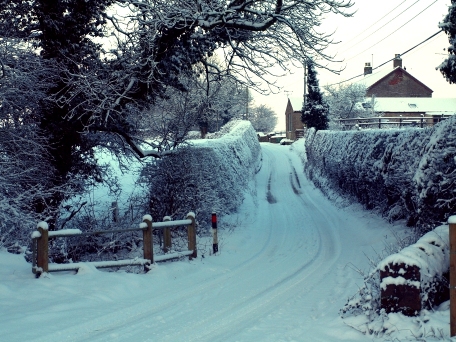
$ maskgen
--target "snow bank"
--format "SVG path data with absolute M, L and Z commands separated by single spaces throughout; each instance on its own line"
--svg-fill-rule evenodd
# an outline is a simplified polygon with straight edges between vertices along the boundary
M 418 225 L 428 230 L 436 225 L 446 221 L 450 215 L 456 213 L 456 199 L 454 187 L 456 180 L 456 136 L 455 131 L 456 115 L 433 127 L 424 129 L 343 131 L 316 131 L 312 129 L 307 131 L 305 142 L 306 154 L 306 172 L 310 179 L 327 195 L 334 198 L 334 194 L 359 202 L 369 209 L 376 209 L 383 213 L 390 220 L 406 219 L 409 226 Z
M 430 282 L 435 278 L 441 276 L 449 270 L 449 225 L 442 225 L 427 233 L 414 244 L 403 249 L 399 252 L 389 256 L 382 260 L 378 265 L 378 269 L 384 271 L 388 265 L 399 265 L 403 264 L 411 266 L 416 266 L 420 268 L 421 276 L 421 283 L 426 284 Z
M 409 326 L 412 333 L 416 338 L 437 337 L 448 337 L 449 332 L 448 323 L 441 329 L 435 329 L 442 326 L 441 317 L 446 315 L 445 321 L 449 321 L 447 306 L 449 294 L 448 287 L 449 255 L 449 225 L 441 225 L 423 236 L 416 243 L 404 248 L 397 253 L 388 256 L 379 262 L 364 279 L 364 284 L 354 296 L 348 300 L 346 304 L 340 312 L 342 318 L 346 324 L 366 334 L 381 337 L 399 338 L 403 336 L 404 327 Z M 406 317 L 401 313 L 389 312 L 383 306 L 383 301 L 380 297 L 388 286 L 404 286 L 408 289 L 416 288 L 421 299 L 421 310 L 416 317 Z M 406 274 L 415 266 L 419 268 L 420 280 L 408 279 Z M 410 290 L 400 290 L 396 294 L 410 295 Z M 386 275 L 381 279 L 380 273 Z

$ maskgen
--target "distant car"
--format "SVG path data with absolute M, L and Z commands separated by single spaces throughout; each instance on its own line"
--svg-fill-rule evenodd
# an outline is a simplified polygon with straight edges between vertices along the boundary
M 286 139 L 286 136 L 278 135 L 273 135 L 275 136 L 271 136 L 269 140 L 270 143 L 279 143 L 282 141 L 280 140 Z
M 289 145 L 293 144 L 294 141 L 289 139 L 283 139 L 280 141 L 280 145 Z

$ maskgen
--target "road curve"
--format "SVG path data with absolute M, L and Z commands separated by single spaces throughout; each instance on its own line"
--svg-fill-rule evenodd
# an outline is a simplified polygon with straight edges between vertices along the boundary
M 350 229 L 347 215 L 334 207 L 317 191 L 304 175 L 300 158 L 286 146 L 262 144 L 262 166 L 255 180 L 256 193 L 253 199 L 247 200 L 233 220 L 238 226 L 234 232 L 221 232 L 222 243 L 220 256 L 210 256 L 198 261 L 161 264 L 148 277 L 149 286 L 128 297 L 105 308 L 88 308 L 88 317 L 75 317 L 73 325 L 42 335 L 42 341 L 64 340 L 69 341 L 267 341 L 292 340 L 305 341 L 306 331 L 312 331 L 324 341 L 334 340 L 325 317 L 329 311 L 333 312 L 338 310 L 346 298 L 346 289 L 353 286 L 352 276 L 347 273 L 346 266 L 356 252 L 343 249 L 343 243 L 358 233 Z M 185 263 L 185 273 L 178 267 L 179 263 Z

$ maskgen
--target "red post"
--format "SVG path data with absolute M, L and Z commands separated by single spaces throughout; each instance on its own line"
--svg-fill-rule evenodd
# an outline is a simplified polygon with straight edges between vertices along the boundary
M 217 226 L 217 217 L 215 212 L 213 212 L 212 215 L 212 225 L 213 243 L 213 252 L 215 255 L 218 251 L 218 245 Z
M 449 227 L 450 253 L 450 337 L 456 336 L 456 216 L 452 216 L 448 219 Z

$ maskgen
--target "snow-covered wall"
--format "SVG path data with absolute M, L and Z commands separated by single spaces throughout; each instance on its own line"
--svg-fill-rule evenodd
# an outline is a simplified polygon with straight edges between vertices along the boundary
M 456 115 L 431 128 L 421 129 L 345 131 L 316 131 L 311 129 L 306 133 L 305 146 L 306 150 L 305 171 L 311 180 L 329 196 L 343 196 L 360 201 L 366 208 L 379 210 L 391 220 L 407 219 L 409 225 L 419 225 L 427 230 L 444 221 L 451 215 L 456 213 Z

